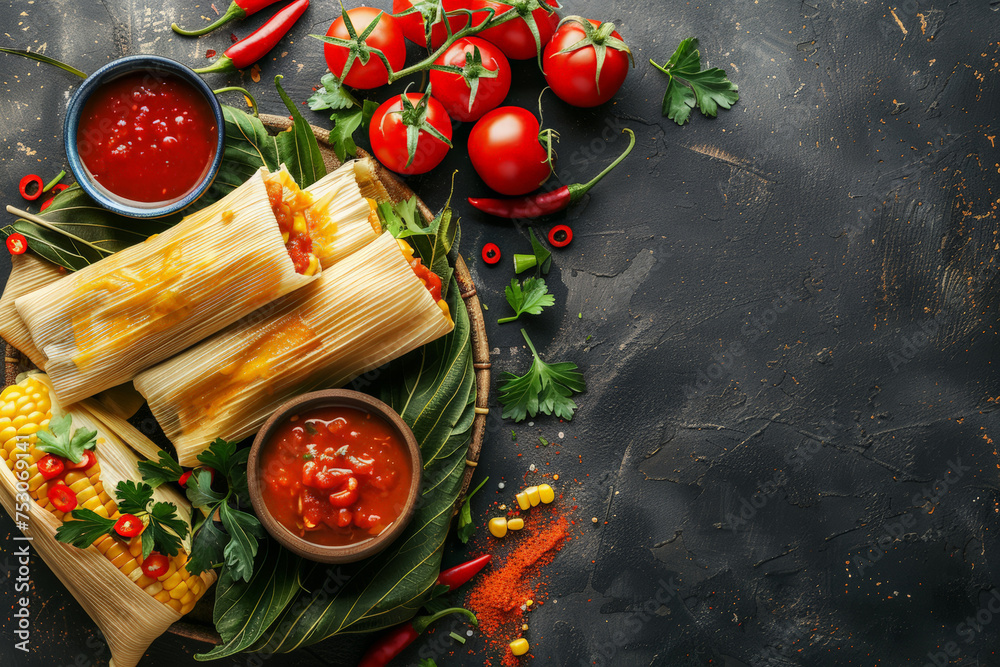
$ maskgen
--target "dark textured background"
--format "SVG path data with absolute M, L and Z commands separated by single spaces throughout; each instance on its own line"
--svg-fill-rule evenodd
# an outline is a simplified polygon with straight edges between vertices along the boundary
M 1000 623 L 991 608 L 998 544 L 997 372 L 991 366 L 996 321 L 1000 153 L 995 146 L 1000 48 L 1000 1 L 903 0 L 895 4 L 857 0 L 682 2 L 566 0 L 569 12 L 615 21 L 635 52 L 637 65 L 614 102 L 597 110 L 576 110 L 549 96 L 545 121 L 562 133 L 559 174 L 567 182 L 585 180 L 625 146 L 620 127 L 634 127 L 639 140 L 634 155 L 580 206 L 539 226 L 568 221 L 577 239 L 556 257 L 549 281 L 559 305 L 524 323 L 545 358 L 578 362 L 590 384 L 571 425 L 544 418 L 518 428 L 520 445 L 512 444 L 508 426 L 492 419 L 479 468 L 492 480 L 473 504 L 478 517 L 522 482 L 529 462 L 561 475 L 560 489 L 575 498 L 578 535 L 549 567 L 551 603 L 532 613 L 530 637 L 539 664 L 778 665 L 996 665 Z M 212 13 L 207 2 L 42 1 L 5 3 L 0 10 L 0 45 L 41 50 L 89 72 L 118 55 L 154 52 L 194 64 L 229 45 L 229 29 L 196 41 L 172 35 L 171 20 L 193 25 Z M 408 181 L 433 207 L 445 203 L 452 169 L 458 169 L 456 207 L 463 219 L 463 247 L 485 302 L 495 370 L 523 370 L 529 362 L 516 325 L 498 326 L 512 254 L 527 249 L 526 230 L 472 212 L 462 198 L 486 192 L 461 150 L 469 128 L 462 126 L 447 162 L 433 174 Z M 60 128 L 74 77 L 15 57 L 1 57 L 0 201 L 18 203 L 17 180 L 30 171 L 49 178 L 65 165 Z M 41 562 L 33 563 L 33 654 L 14 654 L 9 624 L 2 630 L 0 662 L 34 666 L 103 664 L 109 656 L 95 628 Z M 714 121 L 696 115 L 683 129 L 659 115 L 664 80 L 647 59 L 665 60 L 682 37 L 700 36 L 703 57 L 740 86 L 741 101 Z M 260 84 L 247 73 L 209 80 L 250 86 L 267 112 L 283 112 L 270 81 L 279 72 L 293 100 L 304 101 L 325 70 L 320 46 L 306 34 L 325 31 L 337 10 L 334 2 L 321 0 L 262 65 Z M 337 640 L 265 661 L 274 666 L 348 663 L 357 654 Z M 151 646 L 147 666 L 191 664 L 201 645 L 167 635 Z M 523 63 L 509 102 L 533 108 L 542 82 L 532 63 Z M 440 664 L 481 664 L 482 643 L 475 639 Z M 506 261 L 489 269 L 476 257 L 488 240 L 500 244 Z M 451 563 L 483 548 L 482 528 L 476 545 L 446 555 Z M 674 576 L 680 593 L 666 596 L 655 584 Z M 554 441 L 566 433 L 558 448 L 534 449 L 538 434 Z M 264 20 L 257 17 L 232 28 L 242 38 Z M 0 584 L 3 607 L 11 603 L 13 580 Z M 225 665 L 260 664 L 244 656 Z

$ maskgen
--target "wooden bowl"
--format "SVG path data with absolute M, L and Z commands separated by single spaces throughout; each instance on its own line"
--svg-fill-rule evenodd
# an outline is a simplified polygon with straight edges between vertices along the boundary
M 286 548 L 304 558 L 321 563 L 340 564 L 361 560 L 381 552 L 400 535 L 412 518 L 418 497 L 422 470 L 422 460 L 420 450 L 412 431 L 396 412 L 383 402 L 364 393 L 342 389 L 334 389 L 307 393 L 283 404 L 264 425 L 258 433 L 250 450 L 247 471 L 249 491 L 254 510 L 267 532 Z M 313 409 L 332 406 L 349 407 L 378 416 L 385 420 L 401 439 L 408 454 L 411 471 L 411 483 L 405 504 L 398 518 L 379 535 L 360 543 L 340 546 L 330 546 L 313 543 L 297 535 L 277 521 L 272 515 L 263 498 L 261 486 L 260 461 L 262 450 L 277 428 L 290 417 Z

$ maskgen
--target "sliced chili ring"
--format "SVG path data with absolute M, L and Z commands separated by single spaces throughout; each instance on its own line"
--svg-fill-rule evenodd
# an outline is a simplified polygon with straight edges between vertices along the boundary
M 490 265 L 495 265 L 499 263 L 501 259 L 501 252 L 499 247 L 494 243 L 488 243 L 483 246 L 482 253 L 482 258 L 484 262 Z
M 54 197 L 48 199 L 41 205 L 40 210 L 40 211 L 44 212 L 53 203 L 54 199 Z
M 183 473 L 178 480 L 178 484 L 183 487 L 186 487 L 188 482 L 194 471 L 192 470 L 188 470 Z
M 114 530 L 121 536 L 127 538 L 135 537 L 141 533 L 144 527 L 143 523 L 139 518 L 132 514 L 122 514 L 117 520 L 114 525 Z
M 61 474 L 65 468 L 64 460 L 58 456 L 49 454 L 45 456 L 36 463 L 37 470 L 45 480 L 50 480 Z
M 29 201 L 35 201 L 43 194 L 44 183 L 38 174 L 28 174 L 21 179 L 19 185 L 19 190 L 22 197 Z M 36 184 L 36 188 L 33 192 L 29 193 L 28 188 L 32 183 Z
M 573 238 L 573 231 L 566 225 L 562 224 L 553 227 L 548 234 L 548 241 L 553 247 L 562 248 L 570 244 Z
M 87 470 L 92 467 L 97 461 L 95 453 L 91 450 L 88 449 L 83 452 L 80 462 L 76 463 L 68 459 L 66 460 L 65 465 L 66 468 L 72 470 Z
M 28 248 L 27 239 L 21 234 L 15 231 L 6 238 L 6 245 L 9 251 L 13 255 L 23 254 Z
M 78 504 L 78 500 L 76 494 L 64 483 L 60 482 L 50 486 L 47 491 L 47 497 L 56 509 L 64 513 L 68 513 L 76 508 Z
M 152 552 L 148 557 L 143 560 L 141 568 L 144 574 L 152 579 L 158 579 L 169 571 L 169 559 L 164 555 L 157 552 Z

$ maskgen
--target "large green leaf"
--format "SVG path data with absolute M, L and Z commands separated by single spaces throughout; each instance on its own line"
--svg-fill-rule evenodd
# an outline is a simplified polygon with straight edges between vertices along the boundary
M 224 567 L 216 589 L 216 600 L 214 610 L 214 623 L 223 640 L 223 644 L 206 653 L 194 656 L 199 660 L 211 660 L 232 655 L 248 648 L 275 619 L 280 612 L 294 597 L 300 586 L 300 569 L 306 568 L 302 560 L 270 539 L 261 540 L 255 561 L 254 574 L 248 582 L 232 573 L 230 568 Z
M 329 587 L 330 573 L 320 573 L 305 582 L 303 590 L 254 646 L 253 651 L 286 652 L 339 634 L 368 632 L 390 627 L 411 618 L 428 597 L 439 573 L 443 547 L 463 481 L 465 464 L 475 411 L 475 378 L 471 349 L 471 329 L 468 315 L 456 288 L 453 284 L 449 304 L 456 320 L 454 332 L 389 365 L 382 373 L 381 397 L 398 411 L 412 429 L 421 448 L 424 464 L 420 499 L 414 517 L 405 531 L 387 550 L 370 559 L 340 568 L 335 573 L 345 581 Z
M 310 126 L 280 85 L 281 75 L 275 76 L 275 85 L 292 118 L 292 131 L 279 133 L 275 139 L 279 154 L 285 163 L 287 168 L 301 188 L 307 188 L 326 174 L 325 164 L 316 138 Z

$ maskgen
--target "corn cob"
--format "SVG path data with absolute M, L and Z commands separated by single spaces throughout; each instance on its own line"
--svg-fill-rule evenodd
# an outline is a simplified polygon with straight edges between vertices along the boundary
M 49 392 L 44 384 L 29 376 L 21 383 L 6 387 L 0 394 L 0 457 L 12 472 L 18 460 L 24 460 L 28 465 L 28 493 L 39 506 L 49 510 L 59 520 L 72 521 L 72 516 L 66 516 L 52 505 L 47 496 L 48 483 L 37 469 L 37 462 L 47 454 L 37 448 L 37 432 L 46 428 L 52 416 Z M 135 537 L 127 542 L 105 534 L 92 545 L 122 573 L 157 600 L 183 615 L 190 611 L 207 588 L 200 577 L 192 576 L 184 567 L 189 556 L 182 550 L 171 561 L 169 571 L 155 580 L 143 574 L 141 537 Z M 87 470 L 71 470 L 65 474 L 64 482 L 76 495 L 79 508 L 89 509 L 106 518 L 117 519 L 120 515 L 116 503 L 105 490 L 101 481 L 100 460 Z M 96 451 L 99 458 L 103 438 L 98 438 Z

